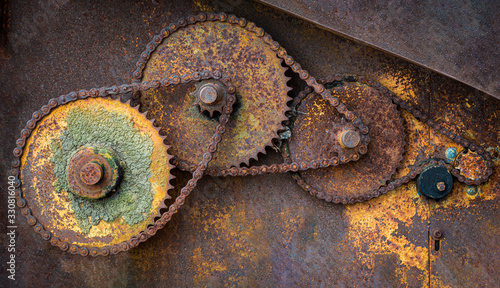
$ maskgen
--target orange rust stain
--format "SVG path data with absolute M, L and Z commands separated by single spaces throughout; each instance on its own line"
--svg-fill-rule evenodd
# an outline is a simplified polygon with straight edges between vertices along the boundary
M 415 244 L 406 236 L 397 232 L 402 226 L 411 228 L 416 218 L 425 223 L 429 220 L 429 213 L 426 204 L 416 192 L 416 187 L 413 182 L 384 195 L 366 202 L 346 206 L 346 215 L 350 224 L 347 234 L 354 248 L 359 251 L 361 262 L 370 269 L 374 268 L 373 258 L 377 254 L 396 254 L 400 262 L 394 272 L 403 285 L 407 285 L 409 280 L 414 277 L 408 275 L 410 268 L 415 268 L 424 272 L 423 276 L 427 274 L 428 268 L 428 247 Z M 427 288 L 428 281 L 427 277 L 422 277 L 420 285 Z M 427 235 L 425 230 L 423 235 Z
M 203 207 L 193 208 L 192 215 L 195 222 L 190 225 L 197 225 L 205 231 L 212 231 L 218 237 L 205 242 L 203 247 L 196 247 L 192 250 L 191 265 L 195 273 L 193 280 L 196 287 L 213 281 L 212 275 L 217 275 L 218 272 L 226 272 L 230 269 L 243 269 L 245 268 L 271 271 L 271 267 L 262 267 L 262 263 L 265 263 L 270 251 L 262 251 L 267 249 L 268 245 L 261 245 L 260 238 L 263 232 L 265 224 L 261 219 L 252 216 L 252 207 L 247 207 L 243 204 L 224 208 L 218 207 L 215 203 L 205 203 Z M 230 273 L 227 283 L 219 283 L 223 286 L 251 286 L 254 281 L 249 273 Z M 217 214 L 212 212 L 218 210 Z

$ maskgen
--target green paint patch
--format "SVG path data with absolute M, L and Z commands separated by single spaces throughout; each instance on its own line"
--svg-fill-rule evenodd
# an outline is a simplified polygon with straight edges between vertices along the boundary
M 153 141 L 146 135 L 142 135 L 140 131 L 134 127 L 133 120 L 124 115 L 109 111 L 102 107 L 98 108 L 83 108 L 75 107 L 67 114 L 67 128 L 59 138 L 51 143 L 51 148 L 54 154 L 51 160 L 55 164 L 54 171 L 56 178 L 54 185 L 58 193 L 66 191 L 71 202 L 71 206 L 80 227 L 85 234 L 89 233 L 91 227 L 97 225 L 102 221 L 111 222 L 121 216 L 128 225 L 135 225 L 149 217 L 153 198 L 152 186 L 148 179 L 153 175 L 150 169 Z M 122 179 L 118 186 L 104 198 L 95 200 L 83 198 L 72 193 L 67 177 L 67 166 L 72 156 L 81 146 L 94 146 L 107 147 L 115 151 L 119 159 L 123 175 Z

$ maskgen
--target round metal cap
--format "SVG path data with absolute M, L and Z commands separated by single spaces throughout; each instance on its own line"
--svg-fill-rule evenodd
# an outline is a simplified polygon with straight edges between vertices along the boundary
M 360 134 L 356 131 L 348 130 L 349 131 L 344 131 L 341 135 L 341 140 L 340 138 L 341 145 L 346 147 L 349 148 L 354 148 L 358 146 L 361 140 Z
M 202 102 L 207 105 L 212 105 L 217 103 L 220 99 L 220 94 L 216 86 L 212 84 L 206 84 L 201 88 L 199 93 L 199 97 Z
M 80 178 L 85 184 L 89 185 L 93 185 L 97 183 L 101 180 L 103 175 L 103 171 L 100 165 L 96 163 L 91 162 L 86 164 L 80 169 Z
M 422 172 L 421 172 L 417 181 L 417 185 L 418 193 L 434 199 L 441 199 L 445 197 L 451 190 L 453 185 L 453 180 L 452 176 L 444 166 L 440 165 L 429 165 L 424 168 Z

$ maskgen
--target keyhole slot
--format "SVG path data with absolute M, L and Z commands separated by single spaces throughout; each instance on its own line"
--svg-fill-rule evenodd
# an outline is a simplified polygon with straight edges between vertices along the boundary
M 435 251 L 439 251 L 440 249 L 440 240 L 435 240 L 434 245 L 434 247 Z

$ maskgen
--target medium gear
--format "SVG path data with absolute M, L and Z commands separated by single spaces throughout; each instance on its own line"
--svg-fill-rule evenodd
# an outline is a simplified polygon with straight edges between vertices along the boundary
M 42 237 L 63 250 L 68 250 L 72 253 L 96 256 L 127 250 L 131 242 L 137 244 L 140 233 L 155 223 L 155 219 L 161 216 L 160 209 L 166 208 L 164 201 L 170 198 L 167 191 L 173 187 L 170 185 L 172 165 L 168 162 L 172 158 L 167 151 L 168 147 L 163 144 L 164 137 L 160 136 L 150 120 L 136 108 L 112 98 L 97 98 L 81 99 L 58 106 L 55 100 L 41 110 L 45 116 L 40 118 L 27 139 L 20 160 L 20 182 L 21 180 L 23 214 L 29 206 L 32 215 L 26 214 L 28 221 Z
M 272 146 L 272 138 L 278 138 L 277 131 L 283 129 L 282 121 L 288 120 L 284 113 L 290 109 L 286 103 L 292 99 L 286 93 L 292 89 L 286 85 L 290 78 L 285 76 L 286 69 L 281 64 L 282 60 L 278 57 L 272 45 L 265 41 L 264 31 L 245 19 L 223 14 L 218 18 L 213 14 L 201 14 L 180 21 L 165 28 L 147 47 L 138 64 L 138 69 L 134 74 L 136 80 L 149 81 L 162 78 L 169 74 L 183 75 L 190 71 L 210 69 L 217 69 L 232 79 L 237 91 L 237 102 L 227 128 L 226 135 L 220 144 L 219 151 L 208 166 L 217 169 L 239 167 L 241 163 L 249 164 L 251 158 L 257 159 L 257 153 L 265 153 L 265 146 Z M 161 132 L 171 141 L 172 151 L 178 161 L 181 169 L 193 169 L 201 159 L 205 144 L 212 136 L 212 132 L 218 124 L 217 119 L 211 117 L 215 111 L 219 111 L 224 104 L 215 97 L 217 87 L 207 87 L 218 83 L 200 83 L 196 86 L 192 85 L 141 92 L 140 102 L 145 109 L 149 111 L 148 117 L 156 119 L 162 128 Z M 198 97 L 201 89 L 205 89 L 203 98 Z M 199 113 L 205 111 L 209 113 Z
M 361 117 L 363 122 L 370 128 L 370 135 L 369 152 L 357 161 L 338 167 L 331 166 L 327 168 L 299 172 L 296 176 L 298 183 L 319 198 L 338 203 L 350 203 L 362 201 L 378 196 L 377 188 L 385 186 L 398 167 L 404 153 L 405 137 L 403 122 L 400 113 L 390 99 L 380 91 L 365 84 L 340 78 L 336 81 L 330 80 L 322 81 L 335 97 L 343 100 L 345 104 Z M 301 93 L 303 98 L 297 110 L 297 116 L 294 122 L 292 137 L 289 141 L 289 151 L 291 160 L 295 162 L 306 161 L 319 157 L 332 157 L 347 154 L 352 148 L 363 144 L 363 138 L 354 132 L 337 111 L 317 94 L 313 93 Z

